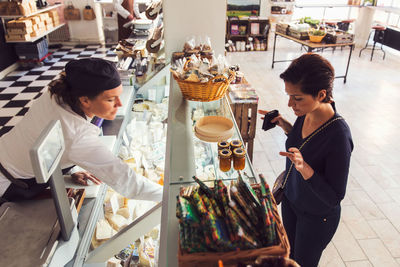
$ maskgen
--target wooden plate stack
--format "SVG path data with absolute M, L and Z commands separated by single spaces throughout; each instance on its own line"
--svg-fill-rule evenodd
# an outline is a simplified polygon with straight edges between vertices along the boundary
M 207 116 L 201 118 L 196 122 L 195 129 L 195 134 L 200 140 L 210 142 L 217 142 L 227 140 L 232 137 L 233 133 L 233 121 L 225 117 L 219 116 Z

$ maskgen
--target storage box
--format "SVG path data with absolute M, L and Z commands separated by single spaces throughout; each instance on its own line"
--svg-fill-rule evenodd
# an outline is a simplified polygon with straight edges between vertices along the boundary
M 40 21 L 40 17 L 36 16 L 32 16 L 27 19 L 30 19 L 32 22 L 32 24 L 36 24 L 40 23 L 41 19 Z
M 22 19 L 18 20 L 12 20 L 7 23 L 7 28 L 21 28 L 32 27 L 32 21 L 29 19 Z
M 22 34 L 22 35 L 29 34 L 33 32 L 33 28 L 31 27 L 28 27 L 24 28 L 11 28 L 7 29 L 7 34 L 11 35 L 15 35 Z
M 60 23 L 59 19 L 53 19 L 52 22 L 53 22 L 53 26 L 55 27 L 59 25 Z
M 195 253 L 187 254 L 182 251 L 178 244 L 178 257 L 179 267 L 196 267 L 213 266 L 217 266 L 219 260 L 223 261 L 224 266 L 237 266 L 237 262 L 239 261 L 247 263 L 252 262 L 259 256 L 267 255 L 288 257 L 290 252 L 290 247 L 286 232 L 282 224 L 280 216 L 274 199 L 273 202 L 273 214 L 277 220 L 276 229 L 277 235 L 279 240 L 279 244 L 277 245 L 263 248 L 246 250 L 225 252 L 211 252 Z
M 59 16 L 57 11 L 55 10 L 51 10 L 47 12 L 50 18 L 58 17 L 56 18 L 60 17 Z
M 30 34 L 21 34 L 17 35 L 11 34 L 13 35 L 6 34 L 5 37 L 6 41 L 10 42 L 15 41 L 30 41 L 31 39 L 31 38 Z
M 288 30 L 288 35 L 301 40 L 307 40 L 309 39 L 308 32 L 300 32 L 289 27 Z
M 276 26 L 276 32 L 282 33 L 283 34 L 288 35 L 289 25 L 285 23 L 277 23 Z
M 46 38 L 42 38 L 32 43 L 20 43 L 15 45 L 15 50 L 17 55 L 22 59 L 40 59 L 44 57 L 48 52 L 48 43 Z
M 336 44 L 351 43 L 354 41 L 354 34 L 340 31 L 338 31 L 334 33 L 328 32 L 324 39 L 326 43 Z

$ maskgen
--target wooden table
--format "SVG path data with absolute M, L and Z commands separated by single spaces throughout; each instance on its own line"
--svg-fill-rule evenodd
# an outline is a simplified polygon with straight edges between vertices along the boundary
M 349 65 L 352 53 L 353 48 L 355 44 L 354 42 L 350 43 L 331 44 L 321 43 L 315 43 L 311 42 L 308 40 L 301 40 L 285 34 L 277 32 L 275 32 L 274 39 L 273 51 L 272 64 L 272 68 L 274 68 L 274 64 L 278 62 L 289 62 L 293 60 L 275 60 L 275 54 L 276 40 L 277 36 L 280 36 L 300 44 L 303 46 L 307 47 L 307 52 L 311 52 L 316 49 L 331 48 L 350 46 L 350 50 L 346 68 L 346 71 L 344 75 L 340 76 L 336 76 L 335 78 L 344 78 L 344 83 L 346 83 Z

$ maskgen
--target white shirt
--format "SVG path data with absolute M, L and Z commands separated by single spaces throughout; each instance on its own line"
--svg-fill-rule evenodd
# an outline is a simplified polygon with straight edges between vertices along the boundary
M 125 19 L 130 15 L 130 12 L 123 7 L 122 4 L 124 0 L 113 0 L 114 8 L 116 10 L 119 15 Z M 133 0 L 133 6 L 135 17 L 139 19 L 141 16 L 139 10 L 139 3 L 144 2 L 149 2 L 147 1 L 143 1 Z
M 62 106 L 57 103 L 54 98 L 50 98 L 50 94 L 47 90 L 43 95 L 36 100 L 20 122 L 9 132 L 4 135 L 0 138 L 0 161 L 14 178 L 30 178 L 34 177 L 29 154 L 30 149 L 42 131 L 48 124 L 52 120 L 60 120 L 62 126 L 65 143 L 66 148 L 60 162 L 62 168 L 77 165 L 90 172 L 123 196 L 130 198 L 157 201 L 161 201 L 162 195 L 162 186 L 155 183 L 142 176 L 138 175 L 125 163 L 110 151 L 101 141 L 99 137 L 100 129 L 74 112 L 66 105 Z M 0 196 L 4 194 L 10 183 L 0 171 Z

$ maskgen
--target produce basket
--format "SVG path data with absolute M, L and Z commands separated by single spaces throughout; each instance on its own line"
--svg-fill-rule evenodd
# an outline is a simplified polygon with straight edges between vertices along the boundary
M 309 34 L 309 38 L 310 42 L 319 43 L 322 41 L 326 34 L 324 35 L 322 35 L 318 36 Z
M 218 266 L 218 261 L 221 260 L 225 267 L 235 266 L 236 267 L 238 262 L 247 263 L 245 264 L 253 263 L 258 258 L 264 256 L 280 256 L 286 258 L 289 256 L 290 251 L 290 247 L 287 235 L 280 218 L 275 200 L 272 198 L 272 202 L 273 214 L 276 219 L 276 229 L 278 244 L 272 246 L 255 249 L 242 250 L 225 252 L 209 252 L 189 253 L 185 253 L 178 244 L 178 259 L 179 267 L 190 267 Z M 252 185 L 255 190 L 260 185 Z
M 325 33 L 327 32 L 322 30 L 316 29 L 318 30 L 310 30 L 308 33 L 309 38 L 310 42 L 320 43 L 323 40 L 327 33 Z
M 235 73 L 230 70 L 228 78 L 222 75 L 215 76 L 207 82 L 198 82 L 188 81 L 182 80 L 174 70 L 171 70 L 174 78 L 177 82 L 181 90 L 182 94 L 185 99 L 194 101 L 207 102 L 217 100 L 225 96 L 228 87 L 231 82 L 235 77 Z M 191 60 L 187 60 L 185 64 L 185 69 L 189 61 Z

